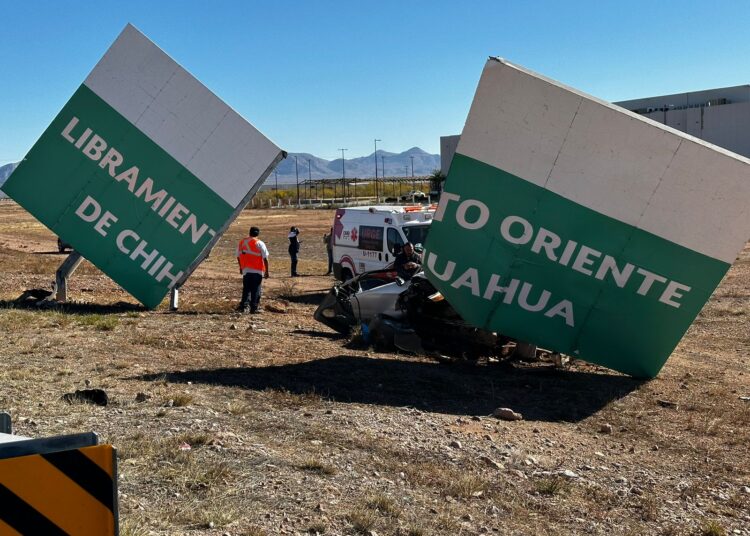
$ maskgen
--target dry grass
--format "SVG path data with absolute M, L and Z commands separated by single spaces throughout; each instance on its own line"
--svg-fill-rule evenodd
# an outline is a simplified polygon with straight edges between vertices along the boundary
M 119 325 L 119 319 L 115 316 L 96 314 L 88 314 L 86 315 L 81 315 L 75 319 L 77 323 L 82 326 L 91 327 L 96 330 L 101 331 L 112 331 Z
M 405 528 L 400 532 L 405 536 L 427 536 L 429 533 L 429 529 L 422 524 L 413 524 L 415 525 L 410 525 Z
M 182 508 L 174 514 L 176 520 L 181 523 L 198 528 L 210 529 L 226 527 L 236 522 L 242 518 L 242 513 L 239 508 L 228 505 L 222 502 L 216 503 L 202 500 L 191 503 Z
M 347 515 L 347 519 L 356 532 L 362 534 L 366 534 L 375 528 L 378 521 L 378 517 L 377 513 L 370 509 L 361 507 L 353 510 Z
M 469 498 L 479 496 L 488 488 L 488 484 L 486 480 L 480 476 L 475 474 L 466 474 L 450 480 L 444 483 L 443 492 L 446 495 L 458 498 Z
M 194 399 L 194 395 L 187 393 L 177 393 L 164 397 L 164 405 L 172 407 L 183 407 L 188 406 L 193 403 Z
M 701 536 L 726 536 L 726 531 L 720 524 L 713 520 L 706 522 L 701 528 Z
M 252 412 L 253 408 L 247 403 L 240 401 L 232 401 L 227 404 L 227 411 L 230 415 L 237 416 L 246 415 Z
M 365 503 L 368 508 L 378 511 L 380 514 L 396 518 L 400 516 L 402 510 L 398 503 L 391 497 L 382 493 L 378 493 L 367 497 Z
M 269 536 L 270 533 L 261 527 L 255 525 L 251 525 L 240 530 L 237 534 L 240 536 Z
M 0 408 L 11 412 L 17 433 L 35 437 L 93 430 L 119 448 L 121 533 L 126 536 L 189 534 L 197 536 L 368 533 L 407 535 L 479 534 L 496 527 L 508 534 L 729 534 L 745 527 L 750 496 L 741 490 L 750 479 L 746 461 L 750 442 L 750 404 L 738 398 L 750 395 L 750 311 L 746 304 L 750 279 L 750 250 L 744 252 L 656 381 L 635 385 L 579 362 L 563 373 L 543 367 L 438 366 L 426 359 L 348 346 L 312 320 L 313 299 L 330 289 L 331 278 L 319 276 L 326 268 L 325 250 L 311 244 L 328 228 L 332 214 L 289 211 L 246 211 L 182 290 L 180 312 L 125 310 L 113 304 L 134 300 L 90 265 L 75 275 L 70 292 L 90 305 L 70 309 L 26 310 L 11 303 L 26 288 L 47 288 L 61 257 L 41 253 L 54 248 L 54 238 L 23 211 L 0 207 L 0 383 Z M 264 282 L 264 293 L 288 300 L 284 313 L 267 311 L 253 318 L 233 314 L 242 287 L 233 255 L 236 242 L 257 222 L 273 255 L 272 278 Z M 308 236 L 300 268 L 305 277 L 287 279 L 286 232 L 294 223 Z M 107 408 L 59 402 L 60 395 L 88 386 L 105 388 L 112 402 Z M 502 404 L 523 412 L 526 420 L 510 424 L 474 415 L 487 415 Z M 570 481 L 547 475 L 566 469 L 575 470 L 582 478 Z M 603 422 L 612 423 L 612 435 L 597 432 Z M 500 470 L 480 461 L 485 456 L 504 465 Z M 675 401 L 680 409 L 659 406 L 658 400 Z M 666 510 L 680 512 L 680 520 L 670 520 Z M 455 438 L 464 445 L 460 450 L 448 446 Z M 139 391 L 150 395 L 145 401 L 134 401 Z M 617 476 L 627 477 L 627 485 L 614 482 Z M 266 333 L 247 330 L 251 322 Z
M 120 530 L 119 532 L 120 536 L 149 536 L 150 532 L 147 526 L 144 522 L 133 517 L 125 520 L 120 525 Z
M 315 457 L 311 457 L 302 461 L 298 466 L 299 469 L 313 473 L 324 475 L 332 475 L 336 474 L 336 469 L 332 466 Z
M 299 285 L 296 280 L 292 279 L 282 279 L 277 288 L 273 294 L 273 296 L 279 298 L 283 300 L 293 300 L 299 293 Z
M 554 496 L 567 491 L 569 487 L 568 483 L 559 477 L 552 477 L 550 478 L 543 478 L 534 482 L 534 489 L 536 493 L 546 496 Z
M 313 535 L 322 535 L 327 534 L 328 526 L 325 522 L 321 521 L 314 521 L 307 528 L 306 532 Z

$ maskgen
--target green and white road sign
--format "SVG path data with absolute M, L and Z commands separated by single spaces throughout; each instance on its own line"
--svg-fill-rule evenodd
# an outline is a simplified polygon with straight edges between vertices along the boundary
M 486 64 L 452 164 L 425 249 L 426 274 L 461 315 L 472 324 L 639 377 L 655 377 L 750 236 L 750 160 L 567 87 L 494 57 Z
M 127 26 L 7 181 L 2 190 L 145 305 L 156 308 L 171 287 L 182 284 L 282 158 L 281 150 L 131 25 Z

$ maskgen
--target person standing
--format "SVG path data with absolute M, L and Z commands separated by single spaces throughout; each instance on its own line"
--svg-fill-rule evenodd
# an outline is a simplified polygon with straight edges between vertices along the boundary
M 325 244 L 328 260 L 328 269 L 325 275 L 329 275 L 332 273 L 333 265 L 333 228 L 331 228 L 329 232 L 323 235 L 323 241 Z
M 258 313 L 262 287 L 262 279 L 269 277 L 268 251 L 264 242 L 259 239 L 260 228 L 252 226 L 249 231 L 249 236 L 244 238 L 239 242 L 236 255 L 238 260 L 240 272 L 243 278 L 243 289 L 239 309 L 243 312 Z
M 291 276 L 294 277 L 300 276 L 297 272 L 298 255 L 300 250 L 300 245 L 301 243 L 298 237 L 300 232 L 297 227 L 291 227 L 288 235 L 289 243 L 288 251 L 291 259 Z

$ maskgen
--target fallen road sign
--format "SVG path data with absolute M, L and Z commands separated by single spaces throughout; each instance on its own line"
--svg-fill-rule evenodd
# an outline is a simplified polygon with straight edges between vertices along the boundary
M 477 326 L 639 377 L 655 377 L 747 241 L 750 224 L 750 160 L 560 84 L 500 59 L 492 58 L 486 64 L 460 140 L 426 244 L 425 260 L 427 277 L 465 320 Z
M 55 233 L 149 308 L 156 307 L 171 288 L 180 286 L 207 254 L 285 154 L 274 144 L 132 26 L 127 26 L 6 182 L 2 189 Z

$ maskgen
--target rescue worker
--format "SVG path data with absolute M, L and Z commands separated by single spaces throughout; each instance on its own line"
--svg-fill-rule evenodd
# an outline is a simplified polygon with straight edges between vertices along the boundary
M 323 241 L 325 245 L 327 254 L 328 262 L 328 270 L 325 275 L 329 275 L 332 273 L 333 265 L 333 228 L 331 227 L 330 231 L 323 235 Z
M 412 276 L 422 269 L 421 265 L 422 261 L 421 256 L 415 252 L 413 244 L 407 242 L 402 246 L 402 250 L 396 257 L 394 261 L 394 268 L 397 272 L 397 276 L 406 281 L 412 278 Z
M 262 281 L 263 277 L 268 278 L 269 274 L 268 251 L 266 245 L 258 237 L 261 229 L 254 226 L 249 229 L 249 237 L 244 238 L 239 242 L 236 255 L 238 260 L 240 272 L 243 278 L 243 289 L 239 309 L 243 312 L 258 313 L 261 294 Z
M 301 242 L 299 239 L 300 232 L 298 228 L 293 226 L 290 229 L 288 236 L 289 243 L 288 250 L 291 261 L 291 277 L 298 277 L 299 275 L 297 272 L 298 257 L 300 249 Z

